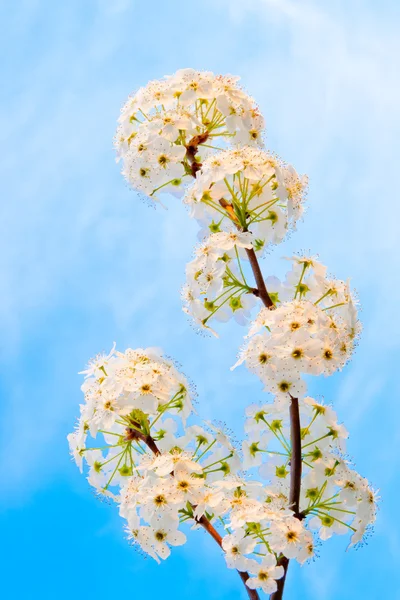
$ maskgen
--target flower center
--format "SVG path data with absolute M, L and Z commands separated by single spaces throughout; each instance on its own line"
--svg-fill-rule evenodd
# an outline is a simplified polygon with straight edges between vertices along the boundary
M 287 538 L 288 542 L 293 543 L 297 541 L 298 537 L 296 532 L 294 531 L 288 531 L 286 535 L 286 540 Z
M 287 392 L 289 389 L 291 384 L 285 381 L 283 381 L 278 384 L 278 387 L 281 392 Z
M 154 499 L 154 503 L 158 506 L 160 506 L 166 504 L 166 500 L 165 496 L 161 495 L 157 495 Z
M 165 532 L 160 530 L 155 532 L 155 537 L 157 541 L 161 542 L 167 537 Z

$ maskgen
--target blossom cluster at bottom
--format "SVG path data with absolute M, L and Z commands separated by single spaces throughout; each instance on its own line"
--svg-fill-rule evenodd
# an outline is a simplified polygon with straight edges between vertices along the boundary
M 193 391 L 187 381 L 170 359 L 154 348 L 116 352 L 114 347 L 110 354 L 98 356 L 89 364 L 83 386 L 85 398 L 77 428 L 69 437 L 71 452 L 81 469 L 87 462 L 89 483 L 100 493 L 112 498 L 119 506 L 120 515 L 126 520 L 127 537 L 158 562 L 170 555 L 171 547 L 185 544 L 185 523 L 211 532 L 223 550 L 227 566 L 248 574 L 246 585 L 273 594 L 284 571 L 280 563 L 284 557 L 303 563 L 314 555 L 315 540 L 325 540 L 334 533 L 352 533 L 351 545 L 360 541 L 375 519 L 376 497 L 366 481 L 351 468 L 344 455 L 344 442 L 348 434 L 331 408 L 311 398 L 300 399 L 303 477 L 299 513 L 295 514 L 288 498 L 292 454 L 288 417 L 288 406 L 279 399 L 269 404 L 250 406 L 247 410 L 246 437 L 240 451 L 222 430 L 210 424 L 190 424 Z

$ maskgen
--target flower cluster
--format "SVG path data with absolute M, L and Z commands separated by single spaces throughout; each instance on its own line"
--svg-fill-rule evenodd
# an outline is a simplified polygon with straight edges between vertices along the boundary
M 167 413 L 173 416 L 179 416 L 184 422 L 192 410 L 192 401 L 188 382 L 170 361 L 163 357 L 157 348 L 127 350 L 123 353 L 116 352 L 114 347 L 109 355 L 99 355 L 89 363 L 82 388 L 85 398 L 85 403 L 79 407 L 81 414 L 75 431 L 68 436 L 71 451 L 81 471 L 84 459 L 90 466 L 89 482 L 101 492 L 110 494 L 110 487 L 117 486 L 133 473 L 142 452 L 140 448 L 141 442 L 136 434 L 145 435 L 152 433 L 156 440 L 162 440 L 167 434 L 162 425 L 162 417 Z M 89 433 L 94 439 L 99 433 L 104 439 L 94 447 L 86 444 Z
M 144 452 L 139 461 L 135 472 L 122 489 L 120 499 L 120 515 L 127 519 L 129 537 L 145 551 L 158 561 L 160 557 L 164 559 L 169 555 L 169 545 L 176 545 L 185 541 L 185 535 L 178 529 L 181 524 L 189 520 L 198 522 L 207 510 L 211 512 L 225 497 L 219 489 L 220 481 L 236 474 L 240 465 L 239 456 L 227 437 L 221 432 L 208 429 L 195 425 L 185 428 L 183 435 L 176 434 L 175 424 L 171 419 L 165 421 L 161 428 L 165 433 L 161 444 L 157 441 L 152 446 L 153 455 Z
M 213 232 L 230 230 L 234 227 L 242 231 L 251 231 L 254 236 L 254 247 L 256 251 L 261 251 L 271 243 L 278 243 L 282 241 L 289 227 L 294 228 L 303 211 L 307 182 L 307 177 L 299 177 L 293 167 L 285 164 L 275 156 L 262 150 L 247 146 L 222 151 L 206 159 L 194 182 L 187 191 L 184 201 L 190 208 L 190 214 L 199 221 L 202 226 L 206 227 Z
M 201 72 L 191 69 L 183 69 L 164 79 L 150 82 L 129 98 L 122 109 L 115 141 L 118 158 L 123 160 L 123 175 L 134 188 L 155 199 L 158 192 L 180 192 L 187 177 L 195 174 L 201 167 L 201 162 L 208 154 L 220 149 L 219 144 L 237 144 L 260 145 L 264 121 L 253 100 L 238 85 L 239 78 L 230 75 L 217 76 L 210 72 Z
M 249 330 L 249 340 L 242 349 L 236 366 L 242 362 L 264 382 L 267 390 L 289 400 L 291 396 L 303 396 L 306 390 L 305 383 L 301 378 L 301 374 L 328 375 L 343 367 L 350 357 L 360 331 L 354 299 L 348 284 L 343 281 L 327 278 L 326 267 L 312 257 L 292 257 L 293 265 L 283 284 L 276 278 L 267 279 L 269 290 L 277 308 L 273 310 L 262 308 Z
M 251 233 L 231 232 L 212 233 L 195 251 L 195 259 L 186 266 L 186 283 L 182 292 L 184 304 L 183 310 L 192 317 L 200 327 L 211 329 L 208 324 L 211 319 L 226 321 L 233 316 L 238 323 L 246 324 L 250 316 L 250 312 L 257 302 L 253 288 L 249 287 L 243 271 L 241 259 L 245 259 L 245 249 L 252 249 L 253 237 Z
M 366 480 L 355 471 L 345 457 L 345 441 L 349 435 L 344 425 L 339 423 L 333 408 L 306 396 L 300 403 L 302 471 L 301 490 L 299 508 L 300 517 L 310 529 L 316 530 L 320 539 L 325 540 L 336 534 L 352 533 L 350 545 L 358 543 L 375 520 L 376 512 L 376 495 Z M 291 473 L 291 462 L 290 423 L 288 415 L 278 397 L 273 403 L 262 405 L 252 405 L 248 407 L 245 428 L 248 437 L 243 443 L 244 466 L 248 469 L 258 468 L 258 475 L 267 481 L 266 493 L 270 495 L 271 504 L 277 508 L 288 504 Z
M 289 560 L 294 559 L 302 564 L 314 555 L 314 546 L 336 534 L 351 533 L 350 545 L 359 544 L 376 519 L 377 494 L 346 457 L 347 431 L 331 407 L 307 396 L 304 375 L 330 375 L 348 362 L 361 330 L 357 317 L 357 302 L 347 282 L 327 277 L 327 268 L 312 256 L 295 256 L 283 282 L 275 277 L 264 279 L 257 259 L 269 245 L 281 242 L 303 214 L 308 180 L 273 154 L 262 149 L 263 120 L 253 99 L 238 86 L 238 78 L 185 69 L 158 81 L 153 81 L 129 98 L 121 112 L 115 145 L 125 178 L 135 188 L 156 201 L 164 191 L 183 197 L 192 217 L 199 221 L 201 242 L 186 269 L 186 282 L 182 292 L 184 310 L 202 328 L 210 329 L 210 321 L 235 321 L 250 326 L 235 367 L 244 362 L 274 396 L 273 403 L 248 406 L 244 440 L 239 451 L 226 434 L 209 423 L 194 422 L 191 387 L 172 361 L 155 348 L 139 349 L 100 355 L 89 363 L 82 388 L 85 398 L 76 430 L 68 436 L 71 453 L 82 472 L 86 465 L 89 483 L 118 504 L 130 540 L 158 562 L 168 557 L 172 547 L 186 543 L 185 524 L 204 528 L 221 547 L 228 567 L 238 570 L 252 600 L 259 595 L 249 591 L 259 589 L 280 600 Z M 252 309 L 261 302 L 264 306 L 253 321 Z
M 186 543 L 186 535 L 182 529 L 186 522 L 213 530 L 219 539 L 228 567 L 249 572 L 247 587 L 273 593 L 277 587 L 277 580 L 283 576 L 282 556 L 303 563 L 314 554 L 314 529 L 321 540 L 327 539 L 334 533 L 352 532 L 351 544 L 358 542 L 375 518 L 375 495 L 368 482 L 351 469 L 344 455 L 347 432 L 332 409 L 310 398 L 305 398 L 300 405 L 303 472 L 300 515 L 295 515 L 289 501 L 289 486 L 292 452 L 287 412 L 278 398 L 272 404 L 248 406 L 245 428 L 247 435 L 240 454 L 225 432 L 211 425 L 186 424 L 191 410 L 191 401 L 186 380 L 158 349 L 116 351 L 114 346 L 110 354 L 97 356 L 84 372 L 85 381 L 82 387 L 85 397 L 76 431 L 68 436 L 72 455 L 82 471 L 84 459 L 89 468 L 88 481 L 100 493 L 112 497 L 119 505 L 120 514 L 127 522 L 128 539 L 157 561 L 169 557 L 171 547 Z M 94 445 L 87 443 L 88 434 L 102 440 Z M 255 467 L 266 483 L 262 484 L 253 474 Z M 221 536 L 214 527 L 222 528 Z
M 138 474 L 131 477 L 121 492 L 120 515 L 126 519 L 129 538 L 157 561 L 169 557 L 171 546 L 183 544 L 187 539 L 180 527 L 182 523 L 191 522 L 195 527 L 201 525 L 204 519 L 222 524 L 224 528 L 221 544 L 228 567 L 250 572 L 254 576 L 248 585 L 254 588 L 260 587 L 269 594 L 276 589 L 276 581 L 284 572 L 276 563 L 281 554 L 303 562 L 313 555 L 313 536 L 300 521 L 294 518 L 290 510 L 281 504 L 278 509 L 269 502 L 269 496 L 258 482 L 246 480 L 236 474 L 240 462 L 232 446 L 224 440 L 216 439 L 205 430 L 197 426 L 183 437 L 174 448 L 151 459 L 145 457 L 138 467 Z M 267 570 L 268 577 L 262 577 L 263 570 Z

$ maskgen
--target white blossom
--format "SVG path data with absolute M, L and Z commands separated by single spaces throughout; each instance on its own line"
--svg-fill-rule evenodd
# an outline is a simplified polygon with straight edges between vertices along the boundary
M 122 172 L 131 186 L 156 200 L 159 193 L 182 189 L 184 182 L 197 172 L 191 167 L 194 161 L 200 167 L 203 159 L 209 154 L 228 144 L 244 143 L 252 145 L 262 145 L 262 133 L 264 122 L 253 99 L 238 86 L 238 77 L 214 75 L 210 72 L 202 72 L 191 69 L 181 69 L 174 74 L 158 81 L 151 81 L 129 98 L 122 109 L 114 142 L 117 153 L 117 160 L 122 160 L 123 165 Z
M 276 581 L 284 576 L 284 570 L 282 566 L 277 565 L 275 557 L 271 554 L 267 554 L 260 563 L 254 560 L 248 561 L 247 566 L 248 571 L 254 575 L 247 580 L 246 585 L 251 589 L 256 589 L 261 588 L 265 593 L 270 594 L 276 591 L 277 587 Z
M 275 310 L 262 308 L 256 318 L 250 326 L 246 344 L 241 350 L 238 361 L 233 368 L 243 363 L 263 381 L 267 390 L 276 395 L 286 391 L 286 397 L 304 395 L 305 388 L 302 378 L 302 374 L 321 375 L 330 375 L 344 366 L 350 357 L 360 331 L 360 326 L 355 317 L 355 302 L 348 285 L 343 281 L 326 278 L 326 268 L 314 259 L 306 257 L 293 257 L 293 269 L 287 274 L 283 285 L 278 285 L 277 281 L 273 281 L 274 287 L 280 291 L 273 296 L 277 304 Z
M 156 201 L 166 192 L 181 198 L 201 227 L 193 260 L 186 266 L 186 281 L 182 291 L 183 309 L 199 327 L 212 331 L 210 323 L 233 320 L 249 328 L 234 368 L 242 363 L 263 382 L 264 391 L 273 395 L 273 402 L 249 400 L 241 443 L 233 442 L 223 426 L 200 421 L 192 407 L 193 393 L 190 385 L 171 360 L 158 348 L 115 350 L 95 356 L 82 372 L 84 401 L 76 428 L 68 437 L 71 455 L 96 491 L 114 501 L 126 523 L 127 538 L 159 563 L 170 555 L 172 547 L 186 543 L 185 523 L 194 529 L 204 526 L 221 546 L 228 568 L 239 570 L 248 588 L 273 594 L 285 572 L 282 564 L 293 559 L 302 564 L 314 556 L 315 544 L 337 535 L 350 535 L 349 547 L 362 541 L 376 519 L 378 494 L 364 477 L 356 472 L 346 453 L 347 430 L 332 406 L 306 395 L 305 375 L 331 375 L 348 362 L 362 329 L 357 317 L 357 301 L 348 281 L 332 278 L 316 256 L 289 256 L 291 267 L 282 281 L 272 275 L 266 278 L 267 300 L 256 261 L 269 245 L 280 243 L 303 216 L 308 180 L 263 147 L 264 120 L 254 101 L 238 84 L 239 77 L 183 69 L 158 81 L 151 81 L 129 98 L 122 109 L 114 143 L 124 176 L 133 188 Z M 258 315 L 251 315 L 257 305 Z
M 307 178 L 298 176 L 292 167 L 287 167 L 282 161 L 272 154 L 250 146 L 245 146 L 223 151 L 219 154 L 210 156 L 204 161 L 200 172 L 196 174 L 196 179 L 186 193 L 184 201 L 190 208 L 190 215 L 198 220 L 201 225 L 209 228 L 212 232 L 221 231 L 229 231 L 232 225 L 244 231 L 251 231 L 254 237 L 256 250 L 261 251 L 269 245 L 281 242 L 289 228 L 294 228 L 303 211 L 307 185 Z
M 231 231 L 211 234 L 195 251 L 195 257 L 186 267 L 186 282 L 182 294 L 182 298 L 184 303 L 183 310 L 192 317 L 196 324 L 203 328 L 209 328 L 210 320 L 226 321 L 233 317 L 239 324 L 247 324 L 250 318 L 252 309 L 257 303 L 257 299 L 245 278 L 242 267 L 242 262 L 245 258 L 244 250 L 252 248 L 253 238 L 251 234 Z

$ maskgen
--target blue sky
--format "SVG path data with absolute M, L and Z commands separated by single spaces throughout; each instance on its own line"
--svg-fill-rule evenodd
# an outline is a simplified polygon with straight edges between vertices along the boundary
M 400 559 L 398 517 L 400 420 L 398 366 L 400 323 L 398 316 L 398 246 L 399 230 L 398 171 L 400 83 L 398 73 L 400 5 L 396 2 L 279 0 L 208 0 L 193 3 L 128 0 L 71 0 L 67 2 L 21 0 L 0 3 L 2 72 L 1 127 L 3 154 L 1 163 L 2 205 L 0 245 L 2 349 L 0 460 L 1 477 L 2 587 L 5 598 L 32 600 L 132 597 L 232 599 L 244 597 L 235 573 L 226 570 L 218 548 L 201 532 L 191 532 L 189 544 L 176 550 L 161 567 L 127 546 L 116 510 L 92 496 L 87 483 L 70 460 L 65 436 L 72 429 L 81 397 L 79 372 L 89 357 L 117 342 L 119 348 L 159 345 L 181 362 L 187 375 L 196 382 L 203 417 L 225 421 L 239 437 L 245 405 L 262 399 L 261 384 L 243 369 L 228 371 L 245 331 L 232 323 L 225 327 L 219 340 L 196 336 L 181 310 L 178 290 L 183 281 L 185 264 L 191 257 L 197 229 L 180 204 L 171 197 L 167 211 L 148 208 L 125 185 L 114 161 L 112 139 L 120 106 L 130 92 L 146 82 L 186 66 L 240 75 L 247 90 L 257 99 L 266 118 L 268 146 L 310 177 L 309 209 L 299 231 L 262 262 L 266 275 L 282 270 L 278 258 L 301 249 L 317 254 L 339 278 L 351 277 L 362 301 L 365 332 L 353 360 L 340 375 L 312 381 L 311 392 L 332 401 L 351 434 L 349 450 L 361 472 L 381 491 L 382 501 L 375 534 L 362 550 L 345 552 L 346 540 L 338 538 L 321 546 L 319 559 L 309 566 L 290 568 L 286 598 L 310 600 L 400 598 L 400 581 L 395 569 Z

